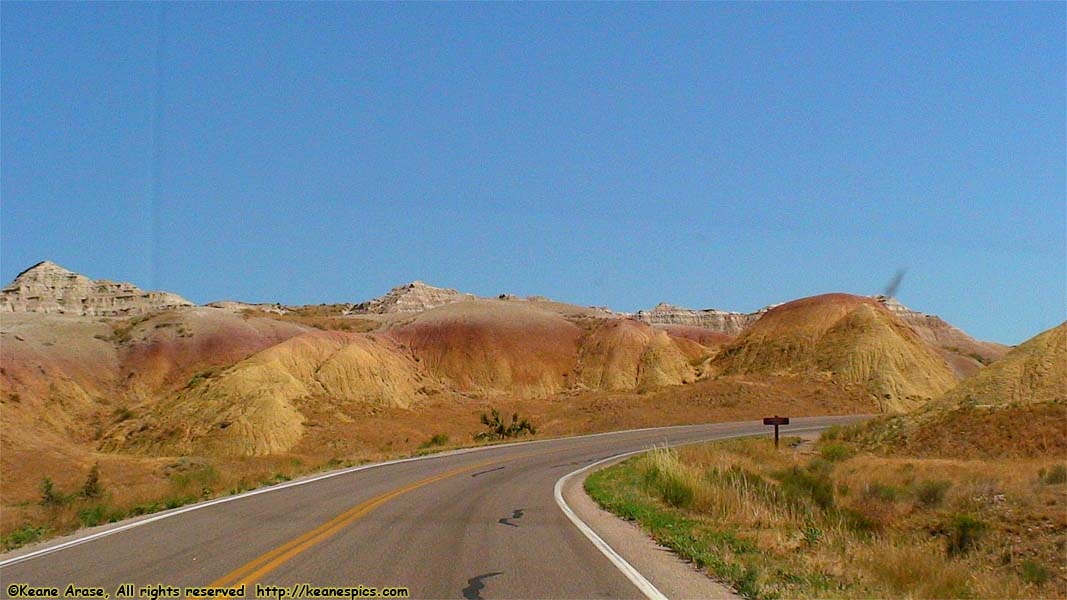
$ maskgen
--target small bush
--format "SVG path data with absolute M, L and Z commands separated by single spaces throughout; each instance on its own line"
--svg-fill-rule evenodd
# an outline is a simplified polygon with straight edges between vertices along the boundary
M 839 425 L 834 425 L 824 430 L 820 437 L 821 439 L 830 441 L 840 439 L 842 432 L 842 427 Z
M 125 421 L 133 417 L 134 413 L 127 407 L 120 407 L 115 409 L 114 414 L 114 418 L 116 423 Z
M 106 509 L 101 504 L 87 508 L 78 511 L 78 519 L 85 527 L 93 527 L 105 522 L 106 522 Z
M 1067 482 L 1067 466 L 1061 464 L 1053 467 L 1045 474 L 1043 479 L 1045 484 L 1061 484 Z
M 1038 585 L 1042 585 L 1048 582 L 1051 577 L 1051 572 L 1043 565 L 1031 560 L 1026 560 L 1022 562 L 1020 576 L 1023 581 L 1029 584 Z
M 833 483 L 828 474 L 819 470 L 803 470 L 798 467 L 793 468 L 778 474 L 782 490 L 786 495 L 795 499 L 810 499 L 820 508 L 826 511 L 834 507 Z
M 99 480 L 99 466 L 97 462 L 90 470 L 89 473 L 80 493 L 83 498 L 92 499 L 100 498 L 103 494 L 103 490 Z
M 58 507 L 66 504 L 70 501 L 66 496 L 55 488 L 54 483 L 50 478 L 44 477 L 40 485 L 41 493 L 41 499 L 40 503 L 44 506 L 49 507 Z
M 820 450 L 820 454 L 823 459 L 830 462 L 836 462 L 845 460 L 851 457 L 853 453 L 850 448 L 842 444 L 833 443 L 824 445 Z
M 815 546 L 824 535 L 823 531 L 814 524 L 809 522 L 809 523 L 805 525 L 802 531 L 805 544 L 809 546 Z
M 969 552 L 977 543 L 985 531 L 987 527 L 983 521 L 968 515 L 954 515 L 949 526 L 949 537 L 946 550 L 950 556 L 957 556 Z
M 951 482 L 939 480 L 927 480 L 919 483 L 915 489 L 916 498 L 921 505 L 925 507 L 936 507 L 941 505 L 947 491 L 951 486 Z
M 887 503 L 894 502 L 899 499 L 901 493 L 900 489 L 894 486 L 880 483 L 881 482 L 871 482 L 864 490 L 864 497 Z
M 519 413 L 514 413 L 510 423 L 505 422 L 498 410 L 493 408 L 490 414 L 482 413 L 480 420 L 487 430 L 474 435 L 474 440 L 499 440 L 523 436 L 527 434 L 536 435 L 536 429 L 531 422 L 524 418 L 520 418 Z
M 439 433 L 434 435 L 427 441 L 423 443 L 419 446 L 419 449 L 425 449 L 433 447 L 442 446 L 446 445 L 449 439 L 447 435 L 443 433 Z

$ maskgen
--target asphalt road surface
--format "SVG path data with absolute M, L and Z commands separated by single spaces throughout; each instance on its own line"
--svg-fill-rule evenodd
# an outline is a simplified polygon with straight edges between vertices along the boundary
M 68 584 L 103 588 L 113 599 L 120 584 L 175 586 L 185 592 L 186 586 L 246 586 L 247 597 L 254 597 L 256 584 L 285 586 L 406 587 L 412 598 L 641 598 L 649 596 L 566 515 L 554 496 L 554 484 L 566 475 L 605 458 L 666 443 L 673 445 L 767 432 L 772 429 L 754 421 L 651 429 L 506 445 L 343 470 L 93 530 L 0 557 L 0 583 L 6 598 L 20 582 L 33 587 L 57 586 L 61 598 Z M 855 417 L 795 418 L 782 434 L 854 421 Z

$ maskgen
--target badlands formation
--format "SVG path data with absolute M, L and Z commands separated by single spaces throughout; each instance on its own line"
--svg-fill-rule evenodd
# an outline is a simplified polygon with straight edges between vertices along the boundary
M 1006 348 L 975 340 L 938 318 L 906 309 L 894 300 L 835 294 L 803 299 L 748 314 L 660 306 L 633 315 L 535 297 L 479 297 L 418 282 L 397 287 L 376 300 L 309 306 L 223 302 L 198 307 L 169 292 L 145 292 L 130 284 L 95 281 L 45 261 L 20 274 L 0 295 L 0 468 L 5 473 L 3 526 L 18 518 L 44 472 L 66 486 L 96 461 L 108 477 L 125 478 L 130 490 L 167 479 L 162 469 L 176 460 L 213 461 L 221 470 L 239 460 L 286 460 L 309 464 L 408 453 L 435 434 L 446 434 L 457 444 L 470 443 L 481 412 L 495 407 L 529 416 L 546 436 L 624 428 L 759 417 L 768 411 L 791 415 L 892 412 L 914 409 L 944 395 L 968 372 L 979 387 L 1000 390 L 983 378 Z

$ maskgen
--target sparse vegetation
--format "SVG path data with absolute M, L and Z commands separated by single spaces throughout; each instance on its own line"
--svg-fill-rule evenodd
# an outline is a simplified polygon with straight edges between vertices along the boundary
M 6 551 L 14 549 L 42 538 L 49 531 L 44 527 L 34 527 L 29 525 L 25 525 L 0 538 L 0 546 Z
M 1056 464 L 1048 472 L 1043 475 L 1043 482 L 1048 485 L 1053 485 L 1067 483 L 1067 466 L 1060 464 Z
M 430 439 L 420 445 L 418 449 L 426 449 L 443 446 L 447 444 L 449 440 L 448 435 L 441 433 L 433 435 Z
M 767 439 L 737 440 L 675 450 L 659 448 L 589 476 L 585 487 L 603 507 L 638 523 L 657 540 L 750 598 L 961 597 L 1063 597 L 1067 591 L 1067 580 L 1061 572 L 1043 565 L 1061 563 L 1067 528 L 1049 523 L 1021 539 L 1012 533 L 1017 522 L 1045 523 L 1046 514 L 1062 520 L 1066 490 L 1045 485 L 1049 470 L 1036 482 L 1013 466 L 995 467 L 988 463 L 875 457 L 848 443 L 844 430 L 834 430 L 812 449 L 800 445 L 791 451 L 775 451 Z
M 517 412 L 513 414 L 510 423 L 505 421 L 498 410 L 494 408 L 488 413 L 482 413 L 480 419 L 486 430 L 475 434 L 474 439 L 478 441 L 485 441 L 500 440 L 523 436 L 528 434 L 536 435 L 536 428 L 525 418 L 521 418 Z

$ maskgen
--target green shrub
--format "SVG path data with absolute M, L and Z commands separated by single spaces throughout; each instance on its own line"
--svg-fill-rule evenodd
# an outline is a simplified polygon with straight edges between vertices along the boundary
M 656 485 L 658 489 L 659 494 L 663 500 L 672 506 L 683 508 L 690 506 L 694 496 L 694 492 L 691 486 L 680 477 L 672 473 L 668 473 L 658 478 Z
M 518 413 L 513 413 L 510 424 L 506 422 L 501 416 L 498 410 L 494 408 L 489 414 L 483 412 L 480 419 L 482 424 L 486 427 L 486 431 L 481 432 L 474 435 L 474 440 L 499 440 L 526 435 L 536 435 L 536 429 L 531 422 L 524 418 L 520 418 Z
M 99 463 L 92 466 L 80 493 L 83 498 L 92 499 L 100 498 L 103 494 L 103 490 L 99 480 Z
M 1052 576 L 1050 570 L 1043 565 L 1031 560 L 1026 560 L 1022 562 L 1020 576 L 1023 581 L 1030 584 L 1038 585 L 1042 585 L 1048 582 Z
M 824 445 L 820 450 L 821 457 L 827 461 L 832 462 L 836 462 L 848 459 L 853 455 L 853 451 L 847 446 L 843 444 L 833 443 Z
M 839 425 L 834 425 L 824 430 L 820 437 L 823 440 L 827 440 L 829 441 L 836 440 L 841 437 L 842 431 L 842 427 Z
M 929 480 L 920 482 L 916 487 L 915 494 L 917 499 L 920 504 L 925 507 L 936 507 L 941 505 L 947 491 L 951 486 L 951 482 L 939 480 Z
M 113 413 L 115 422 L 122 422 L 131 418 L 135 416 L 132 410 L 127 407 L 117 407 Z
M 48 530 L 44 527 L 40 527 L 36 528 L 28 525 L 26 525 L 18 529 L 13 531 L 5 536 L 0 540 L 3 550 L 11 550 L 40 539 Z
M 1053 466 L 1044 476 L 1044 483 L 1049 484 L 1059 484 L 1067 482 L 1067 466 L 1061 464 Z
M 873 482 L 864 488 L 864 497 L 882 502 L 895 502 L 901 495 L 901 490 L 894 486 L 885 484 L 878 482 Z
M 949 536 L 947 546 L 947 553 L 951 556 L 956 556 L 967 553 L 975 546 L 985 532 L 987 526 L 983 521 L 968 515 L 954 515 L 949 525 Z
M 809 546 L 815 546 L 824 535 L 822 529 L 818 528 L 814 523 L 808 522 L 802 530 L 805 544 Z
M 419 449 L 425 449 L 433 447 L 442 446 L 446 445 L 448 443 L 449 439 L 447 435 L 443 433 L 439 433 L 434 435 L 427 441 L 423 443 L 419 446 Z
M 88 508 L 82 509 L 78 511 L 78 518 L 82 525 L 88 527 L 96 526 L 102 523 L 106 522 L 106 510 L 104 506 L 100 505 L 96 505 Z
M 794 467 L 786 471 L 777 474 L 784 494 L 795 499 L 811 499 L 820 509 L 827 510 L 833 508 L 834 504 L 833 483 L 828 474 L 818 469 L 803 470 L 798 467 Z
M 48 507 L 57 507 L 65 505 L 69 502 L 69 498 L 55 488 L 54 483 L 50 478 L 44 477 L 40 485 L 41 493 L 41 505 Z

